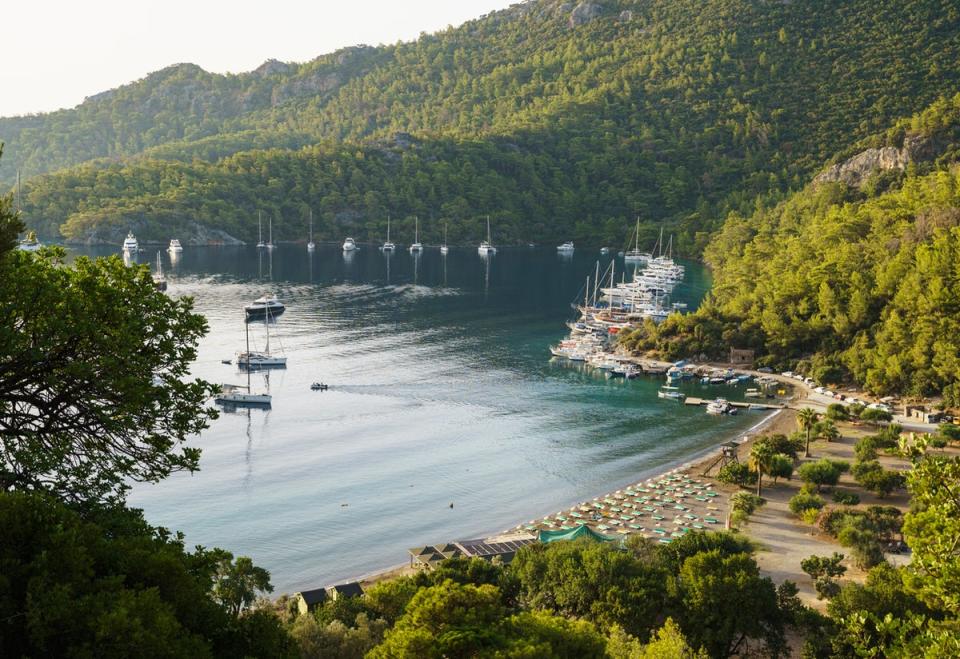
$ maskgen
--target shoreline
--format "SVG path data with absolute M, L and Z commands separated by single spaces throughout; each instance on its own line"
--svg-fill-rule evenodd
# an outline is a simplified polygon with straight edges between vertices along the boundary
M 636 482 L 661 478 L 674 473 L 699 469 L 709 461 L 719 457 L 721 444 L 733 441 L 742 446 L 777 422 L 787 407 L 772 411 L 753 425 L 743 431 L 739 431 L 732 437 L 722 438 L 712 446 L 659 467 L 654 467 L 637 473 L 630 482 L 618 485 L 608 486 L 604 492 L 571 503 L 567 506 L 561 508 L 561 512 L 582 504 L 584 502 L 603 498 L 611 493 L 625 488 Z M 385 580 L 414 573 L 417 568 L 411 568 L 408 563 L 401 563 L 378 569 L 340 581 L 336 583 L 360 583 L 366 588 Z M 484 538 L 524 532 L 521 523 L 503 530 L 476 533 L 474 537 Z M 534 519 L 555 514 L 549 511 L 542 515 L 534 516 Z

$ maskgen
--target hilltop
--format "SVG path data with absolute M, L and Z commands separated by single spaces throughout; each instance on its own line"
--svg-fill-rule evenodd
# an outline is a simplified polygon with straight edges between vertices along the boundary
M 499 242 L 569 238 L 592 243 L 624 244 L 632 217 L 641 216 L 649 239 L 663 222 L 675 231 L 683 251 L 698 253 L 731 210 L 745 215 L 798 189 L 837 154 L 960 87 L 960 13 L 948 0 L 860 0 L 834 5 L 736 0 L 566 3 L 542 0 L 519 4 L 407 44 L 346 49 L 303 64 L 269 62 L 250 73 L 222 76 L 179 64 L 55 114 L 0 120 L 0 138 L 7 143 L 2 180 L 10 181 L 17 166 L 34 175 L 26 187 L 25 212 L 31 226 L 75 240 L 111 239 L 128 225 L 158 239 L 194 222 L 250 240 L 258 210 L 273 216 L 281 240 L 305 236 L 307 210 L 313 207 L 321 239 L 349 232 L 362 239 L 381 236 L 387 212 L 411 222 L 413 214 L 428 218 L 426 240 L 434 240 L 441 218 L 450 221 L 452 240 L 475 239 L 483 216 L 491 215 Z

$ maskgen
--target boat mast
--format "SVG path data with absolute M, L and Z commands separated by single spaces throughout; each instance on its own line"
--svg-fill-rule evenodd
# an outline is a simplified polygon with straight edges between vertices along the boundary
M 589 299 L 590 283 L 590 279 L 589 274 L 586 279 L 585 295 L 584 300 L 584 306 L 585 310 L 589 308 Z
M 16 189 L 16 198 L 17 214 L 19 215 L 21 211 L 21 170 L 19 169 L 17 170 Z
M 313 208 L 309 209 L 309 242 L 313 243 L 312 234 L 312 209 Z
M 245 323 L 246 345 L 246 350 L 245 354 L 246 360 L 247 382 L 247 388 L 249 394 L 251 392 L 250 383 L 250 357 L 249 334 L 249 323 Z
M 489 215 L 488 214 L 487 219 L 487 243 L 491 243 L 490 219 Z
M 269 240 L 268 244 L 273 247 L 272 236 L 272 216 L 269 220 Z
M 418 220 L 418 216 L 415 216 L 415 243 L 419 243 L 419 239 Z
M 258 211 L 258 245 L 263 245 L 262 236 L 262 211 Z
M 390 241 L 390 216 L 388 213 L 387 239 L 386 240 L 387 243 L 391 242 Z
M 635 248 L 634 252 L 639 254 L 639 216 L 638 214 L 637 219 L 635 235 Z
M 599 263 L 599 259 L 596 263 L 596 272 L 594 280 L 594 284 L 593 305 L 595 308 L 597 305 L 597 294 L 600 284 Z

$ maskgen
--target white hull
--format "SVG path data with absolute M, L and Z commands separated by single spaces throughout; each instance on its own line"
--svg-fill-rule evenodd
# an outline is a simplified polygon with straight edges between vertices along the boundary
M 259 354 L 253 353 L 248 357 L 243 353 L 236 353 L 236 359 L 238 366 L 243 368 L 248 367 L 252 369 L 257 368 L 282 367 L 286 367 L 287 358 L 264 354 Z
M 395 251 L 395 244 L 391 242 L 385 242 L 381 247 L 381 251 L 386 252 L 391 252 Z
M 440 247 L 440 253 L 444 255 L 448 254 L 449 250 L 448 246 L 444 245 Z
M 217 402 L 238 405 L 270 405 L 273 397 L 269 394 L 259 394 L 243 392 L 228 392 L 217 395 L 215 399 Z
M 423 247 L 421 243 L 416 243 L 412 245 L 409 248 L 410 253 L 418 253 L 423 251 Z

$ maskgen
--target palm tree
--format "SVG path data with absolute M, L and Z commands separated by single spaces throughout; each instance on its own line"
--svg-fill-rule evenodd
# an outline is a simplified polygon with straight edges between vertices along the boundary
M 773 447 L 768 443 L 761 441 L 757 441 L 752 446 L 749 457 L 750 466 L 757 472 L 757 493 L 758 498 L 762 495 L 762 478 L 764 473 L 769 470 L 769 464 L 774 455 Z
M 797 422 L 800 429 L 805 431 L 806 435 L 805 450 L 805 457 L 810 457 L 809 448 L 811 437 L 811 433 L 818 417 L 816 411 L 808 407 L 800 410 L 797 415 Z

